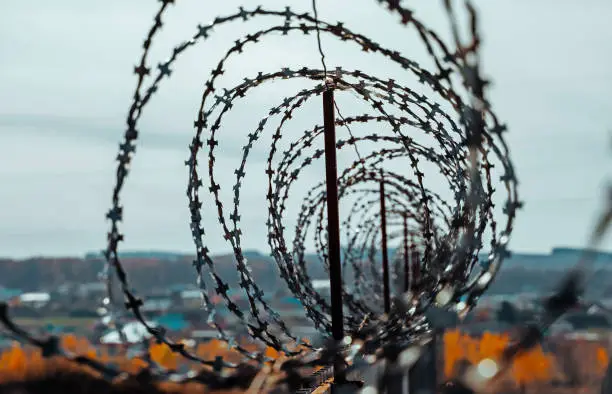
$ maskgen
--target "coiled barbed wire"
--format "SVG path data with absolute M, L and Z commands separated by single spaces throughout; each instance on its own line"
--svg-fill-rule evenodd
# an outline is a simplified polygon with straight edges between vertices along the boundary
M 450 52 L 438 37 L 413 17 L 412 13 L 397 1 L 381 1 L 400 16 L 403 23 L 415 26 L 438 68 L 438 73 L 421 71 L 419 75 L 432 86 L 450 81 L 451 71 L 445 67 L 456 67 L 476 105 L 471 109 L 456 103 L 455 90 L 440 88 L 460 111 L 460 121 L 448 129 L 457 134 L 456 139 L 448 137 L 444 127 L 432 126 L 428 117 L 403 118 L 387 113 L 359 115 L 338 120 L 338 125 L 385 121 L 391 125 L 413 125 L 426 131 L 437 128 L 435 135 L 443 152 L 436 153 L 402 135 L 390 137 L 373 134 L 338 142 L 337 147 L 354 146 L 360 141 L 385 141 L 399 145 L 395 149 L 381 150 L 372 155 L 376 158 L 362 157 L 341 175 L 342 196 L 360 195 L 342 224 L 348 241 L 342 264 L 353 267 L 355 278 L 354 292 L 346 294 L 347 306 L 354 313 L 347 318 L 347 324 L 353 324 L 363 317 L 347 342 L 351 345 L 343 354 L 355 363 L 349 368 L 355 370 L 393 356 L 398 365 L 406 367 L 414 361 L 431 332 L 429 326 L 419 313 L 432 301 L 465 309 L 473 304 L 493 278 L 506 251 L 507 242 L 515 211 L 520 205 L 516 196 L 516 180 L 502 139 L 496 148 L 481 142 L 501 135 L 504 129 L 495 119 L 488 137 L 480 126 L 475 109 L 489 113 L 482 92 L 484 86 L 471 55 L 476 53 L 480 39 L 473 28 L 471 42 Z M 403 174 L 386 171 L 384 178 L 391 187 L 387 196 L 392 207 L 390 213 L 409 214 L 422 255 L 419 266 L 429 281 L 420 298 L 415 296 L 424 306 L 420 308 L 403 309 L 402 297 L 398 297 L 398 314 L 377 321 L 372 311 L 380 307 L 380 277 L 374 266 L 379 218 L 367 208 L 375 206 L 375 188 L 368 188 L 367 183 L 375 181 L 384 160 L 405 155 L 408 149 L 414 158 L 422 157 L 439 162 L 444 175 L 455 190 L 454 205 Z M 272 207 L 269 242 L 279 253 L 275 256 L 282 274 L 299 295 L 315 325 L 325 329 L 325 303 L 320 310 L 313 307 L 321 298 L 309 285 L 304 243 L 308 227 L 313 226 L 318 254 L 325 264 L 326 235 L 322 222 L 324 197 L 316 186 L 305 197 L 293 244 L 293 254 L 289 254 L 282 233 L 283 204 L 291 184 L 303 168 L 322 155 L 319 149 L 309 154 L 307 148 L 322 129 L 317 126 L 296 141 L 270 173 L 272 195 L 268 205 Z M 161 64 L 157 76 L 148 88 L 142 87 L 144 77 L 151 71 L 145 65 L 152 38 L 161 26 L 161 18 L 170 0 L 165 0 L 156 16 L 154 25 L 146 39 L 142 59 L 136 70 L 138 81 L 134 102 L 127 120 L 128 130 L 118 158 L 117 184 L 113 196 L 113 207 L 108 215 L 112 225 L 106 257 L 122 283 L 129 307 L 141 321 L 138 298 L 128 290 L 127 279 L 117 255 L 117 246 L 122 238 L 117 225 L 122 215 L 118 197 L 135 147 L 136 123 L 143 108 L 164 78 L 170 75 L 172 63 L 183 51 L 194 44 L 199 35 L 176 48 L 170 60 Z M 499 374 L 510 365 L 513 358 L 539 341 L 543 330 L 577 301 L 591 260 L 588 253 L 547 304 L 546 312 L 537 326 L 529 327 L 522 338 L 507 349 L 499 363 Z M 427 98 L 416 93 L 412 96 L 394 82 L 381 80 L 360 72 L 339 69 L 331 74 L 335 90 L 350 88 L 366 100 L 377 88 L 386 94 L 374 93 L 373 107 L 378 110 L 389 91 L 393 91 L 386 104 L 399 105 L 401 110 L 426 104 Z M 483 262 L 476 259 L 485 222 L 493 228 L 491 195 L 494 188 L 489 170 L 493 165 L 488 158 L 491 153 L 505 160 L 503 182 L 511 197 L 505 202 L 509 221 L 492 243 L 490 259 Z M 7 314 L 6 305 L 2 304 L 2 323 L 15 335 L 42 349 L 44 355 L 61 354 L 78 363 L 88 365 L 111 378 L 120 372 L 86 358 L 65 354 L 53 340 L 38 340 L 12 324 Z M 328 82 L 328 70 L 284 70 L 279 73 L 262 74 L 233 90 L 239 96 L 252 87 L 271 79 L 302 78 L 321 83 Z M 204 284 L 204 268 L 214 269 L 214 263 L 202 243 L 202 252 L 195 264 L 205 306 L 213 308 Z M 331 346 L 297 361 L 285 364 L 287 370 L 315 364 L 324 364 L 338 348 Z M 200 28 L 205 37 L 214 25 L 258 15 L 280 15 L 259 8 L 251 12 L 242 10 L 233 17 L 217 18 L 214 23 Z M 298 108 L 302 101 L 330 86 L 316 85 L 312 90 L 289 98 L 293 103 L 277 106 L 272 115 Z M 412 63 L 359 37 L 356 42 L 368 50 L 384 54 L 404 66 Z M 609 225 L 611 216 L 609 207 L 596 227 L 590 246 L 595 247 Z M 338 25 L 334 26 L 315 20 L 315 27 L 342 39 L 351 34 Z M 311 18 L 286 10 L 283 17 L 302 21 L 298 29 L 306 33 L 313 30 Z M 401 337 L 412 333 L 412 339 L 393 352 L 385 348 L 385 339 Z M 252 330 L 276 347 L 280 341 L 264 330 L 257 331 L 268 322 L 262 316 Z M 483 379 L 475 380 L 471 368 L 463 377 L 475 391 L 483 385 Z M 261 301 L 252 283 L 245 283 L 250 301 Z M 157 338 L 169 343 L 162 330 L 147 327 Z M 225 292 L 226 283 L 213 273 L 220 294 Z M 219 385 L 223 375 L 216 373 L 209 376 L 207 381 Z M 468 278 L 467 274 L 479 262 L 483 272 Z M 159 374 L 157 378 L 188 381 L 189 378 Z M 450 2 L 446 5 L 453 27 L 455 22 Z M 228 94 L 214 98 L 227 106 Z M 241 313 L 232 301 L 225 297 L 229 308 Z M 476 14 L 468 3 L 474 28 L 476 24 Z M 289 32 L 293 27 L 288 23 L 277 32 Z M 239 235 L 234 226 L 232 238 L 239 244 Z M 173 343 L 172 351 L 185 352 L 182 347 Z M 193 152 L 201 148 L 199 141 L 194 139 Z M 237 177 L 239 181 L 243 176 L 244 167 L 239 167 Z M 103 280 L 111 280 L 111 271 L 107 270 Z M 468 146 L 469 156 L 459 153 Z M 196 164 L 195 160 L 187 163 L 191 170 Z M 444 54 L 436 58 L 435 48 Z M 211 149 L 218 142 L 211 139 Z M 274 323 L 280 318 L 272 313 Z M 104 304 L 113 308 L 109 299 Z M 257 357 L 242 349 L 249 357 Z M 196 209 L 200 201 L 194 198 Z M 283 136 L 279 128 L 276 135 Z
M 350 92 L 372 106 L 376 113 L 340 119 L 339 124 L 385 122 L 397 137 L 382 137 L 399 145 L 393 154 L 384 150 L 369 156 L 372 161 L 385 155 L 409 160 L 412 173 L 403 178 L 415 200 L 423 250 L 419 270 L 425 274 L 420 302 L 457 303 L 462 296 L 461 305 L 470 308 L 491 281 L 503 258 L 518 202 L 514 173 L 502 135 L 505 129 L 491 111 L 483 93 L 484 81 L 480 78 L 476 62 L 471 61 L 477 53 L 479 40 L 473 25 L 473 41 L 466 47 L 456 39 L 456 50 L 452 53 L 439 37 L 393 2 L 390 8 L 401 13 L 403 23 L 415 26 L 438 70 L 434 73 L 422 68 L 419 64 L 347 28 L 341 23 L 332 25 L 306 13 L 297 14 L 288 8 L 280 12 L 258 7 L 250 11 L 241 7 L 237 13 L 216 19 L 208 25 L 199 25 L 195 35 L 175 48 L 168 60 L 159 64 L 154 78 L 147 64 L 147 55 L 152 41 L 162 24 L 161 20 L 170 1 L 163 1 L 146 41 L 140 63 L 135 69 L 138 82 L 126 123 L 128 127 L 118 158 L 117 183 L 113 193 L 113 206 L 108 215 L 112 225 L 105 257 L 117 273 L 126 301 L 126 307 L 134 312 L 155 338 L 192 360 L 205 361 L 188 354 L 180 345 L 168 341 L 161 329 L 149 326 L 139 315 L 140 300 L 131 292 L 117 252 L 122 237 L 117 227 L 123 210 L 118 199 L 134 152 L 138 121 L 145 106 L 157 91 L 162 81 L 170 76 L 175 61 L 187 50 L 210 36 L 214 28 L 223 24 L 253 19 L 264 16 L 280 18 L 282 23 L 247 35 L 233 44 L 218 63 L 207 80 L 194 126 L 196 130 L 186 164 L 189 170 L 188 194 L 192 233 L 196 247 L 195 266 L 205 308 L 213 307 L 206 288 L 205 269 L 211 275 L 216 292 L 225 302 L 227 308 L 246 326 L 253 337 L 278 350 L 295 356 L 274 333 L 272 326 L 294 342 L 298 342 L 281 318 L 263 298 L 263 293 L 253 279 L 242 251 L 239 207 L 241 184 L 245 176 L 248 155 L 273 118 L 281 118 L 274 134 L 267 163 L 269 219 L 268 241 L 281 275 L 292 292 L 298 296 L 316 327 L 329 330 L 329 320 L 325 317 L 329 307 L 311 286 L 305 267 L 302 238 L 306 231 L 298 226 L 292 252 L 288 249 L 283 226 L 284 203 L 291 187 L 303 169 L 321 157 L 323 153 L 319 148 L 306 157 L 307 148 L 322 131 L 320 125 L 307 133 L 282 154 L 292 161 L 272 166 L 278 143 L 284 136 L 283 129 L 298 108 L 327 89 Z M 289 35 L 297 32 L 305 34 L 316 31 L 357 45 L 367 52 L 377 53 L 415 76 L 455 113 L 444 112 L 439 102 L 431 103 L 429 98 L 391 80 L 384 80 L 358 70 L 348 71 L 338 67 L 329 73 L 320 44 L 324 70 L 287 68 L 254 76 L 219 94 L 215 87 L 227 64 L 251 45 L 273 34 Z M 259 121 L 244 146 L 241 163 L 235 171 L 233 207 L 228 217 L 220 196 L 221 185 L 215 173 L 216 149 L 224 116 L 253 89 L 274 81 L 299 79 L 316 83 L 313 87 L 285 98 Z M 200 209 L 204 203 L 199 192 L 205 183 L 198 171 L 198 154 L 206 145 L 208 152 L 208 189 L 217 208 L 221 232 L 233 250 L 242 286 L 249 301 L 249 312 L 241 311 L 228 295 L 229 286 L 218 274 L 205 242 Z M 426 159 L 437 164 L 455 194 L 455 207 L 446 204 L 444 228 L 434 220 L 432 194 L 424 185 L 424 173 L 420 170 L 419 159 Z M 506 189 L 506 226 L 497 233 L 493 213 L 490 155 L 496 158 L 504 172 L 502 180 Z M 467 283 L 482 246 L 482 234 L 489 225 L 492 233 L 490 262 L 479 276 Z M 353 313 L 346 318 L 350 333 L 369 312 L 357 295 L 344 292 Z M 432 136 L 439 146 L 435 148 L 420 145 L 403 133 L 403 127 L 412 127 Z M 319 198 L 317 248 L 322 261 L 326 263 L 322 205 L 323 197 Z M 456 74 L 467 89 L 468 101 L 455 89 L 453 79 Z M 361 140 L 377 141 L 378 136 L 373 134 L 366 138 L 355 138 L 353 134 L 346 145 L 356 147 Z M 358 166 L 361 170 L 370 163 L 359 156 Z M 351 175 L 343 175 L 350 186 L 357 182 Z M 251 358 L 257 357 L 238 346 L 238 350 Z M 400 110 L 401 116 L 395 115 L 387 106 Z M 453 22 L 452 7 L 447 2 L 447 10 Z M 221 328 L 217 327 L 222 338 L 230 341 Z M 475 12 L 468 6 L 475 23 Z M 150 83 L 147 88 L 143 85 L 146 78 Z
M 140 116 L 163 82 L 171 76 L 176 61 L 188 50 L 209 37 L 217 26 L 265 17 L 279 19 L 278 23 L 240 38 L 224 54 L 205 83 L 201 103 L 194 123 L 195 135 L 189 148 L 187 189 L 192 234 L 196 248 L 194 265 L 204 307 L 220 336 L 249 360 L 262 362 L 265 358 L 240 346 L 215 323 L 213 303 L 210 299 L 206 273 L 225 305 L 249 331 L 253 338 L 292 357 L 304 357 L 301 351 L 293 350 L 289 343 L 312 349 L 309 363 L 299 362 L 293 365 L 325 364 L 339 349 L 355 368 L 390 356 L 385 346 L 392 340 L 410 350 L 426 341 L 432 330 L 422 313 L 432 304 L 469 310 L 490 284 L 505 256 L 516 210 L 520 207 L 513 168 L 503 136 L 506 127 L 497 121 L 484 94 L 486 83 L 480 75 L 478 60 L 479 39 L 475 9 L 466 1 L 471 23 L 470 40 L 464 45 L 459 38 L 456 18 L 450 1 L 444 2 L 455 40 L 450 46 L 397 1 L 379 1 L 401 16 L 402 23 L 413 27 L 436 67 L 432 72 L 405 56 L 345 27 L 342 23 L 330 24 L 309 13 L 297 13 L 288 8 L 278 11 L 257 7 L 214 19 L 211 23 L 198 26 L 194 35 L 174 48 L 171 55 L 153 71 L 148 58 L 150 46 L 162 27 L 162 19 L 173 0 L 163 0 L 144 42 L 142 55 L 134 70 L 138 79 L 126 120 L 126 130 L 120 146 L 112 206 L 107 215 L 111 223 L 105 255 L 107 264 L 101 278 L 108 283 L 109 294 L 104 303 L 112 322 L 121 316 L 111 284 L 114 274 L 119 282 L 126 306 L 156 339 L 190 360 L 219 368 L 219 361 L 205 360 L 187 351 L 183 345 L 168 339 L 163 328 L 150 326 L 140 311 L 142 301 L 131 289 L 117 249 L 124 238 L 118 226 L 124 217 L 120 197 L 135 151 Z M 319 330 L 329 332 L 328 303 L 312 286 L 305 261 L 306 240 L 309 229 L 314 229 L 312 236 L 320 260 L 328 267 L 324 205 L 326 197 L 319 184 L 312 188 L 303 201 L 292 243 L 285 239 L 285 203 L 301 172 L 322 157 L 324 151 L 316 148 L 316 138 L 322 136 L 322 127 L 317 125 L 291 142 L 278 163 L 279 141 L 289 135 L 286 130 L 294 113 L 328 89 L 352 95 L 370 106 L 373 112 L 342 117 L 335 124 L 348 128 L 350 139 L 337 142 L 337 149 L 353 147 L 359 159 L 343 171 L 339 179 L 341 199 L 370 194 L 366 186 L 377 179 L 387 160 L 406 159 L 410 169 L 402 173 L 384 170 L 384 180 L 391 188 L 387 196 L 393 210 L 409 215 L 419 247 L 418 271 L 422 274 L 416 291 L 398 295 L 394 312 L 390 316 L 378 314 L 380 277 L 375 267 L 378 217 L 367 213 L 370 204 L 364 200 L 355 204 L 343 222 L 349 240 L 343 264 L 352 266 L 356 286 L 344 290 L 344 298 L 351 313 L 345 319 L 348 336 L 341 349 L 338 344 L 317 350 L 295 337 L 277 312 L 265 300 L 261 288 L 255 283 L 243 252 L 240 210 L 241 186 L 246 174 L 248 156 L 274 119 L 279 119 L 267 158 L 268 194 L 268 240 L 274 260 L 289 289 L 300 299 L 307 315 Z M 241 162 L 234 172 L 233 205 L 223 202 L 220 191 L 224 185 L 214 167 L 224 119 L 236 103 L 261 86 L 283 80 L 300 80 L 310 86 L 284 98 L 254 125 L 243 148 Z M 228 89 L 215 88 L 229 63 L 250 46 L 273 35 L 308 34 L 316 31 L 324 70 L 303 67 L 258 73 Z M 233 250 L 242 287 L 250 305 L 244 312 L 229 298 L 229 285 L 219 276 L 205 240 L 200 208 L 206 203 L 201 194 L 205 181 L 198 171 L 199 155 L 206 148 L 208 160 L 208 190 L 218 211 L 219 231 Z M 433 94 L 433 99 L 392 79 L 377 77 L 365 72 L 338 67 L 328 70 L 319 36 L 330 36 L 394 63 Z M 447 181 L 453 196 L 448 201 L 426 186 L 421 161 L 432 162 Z M 505 221 L 500 228 L 493 215 L 495 189 L 491 170 L 495 164 L 500 169 L 502 186 L 506 193 L 504 204 Z M 350 126 L 375 124 L 392 134 L 372 133 L 355 137 Z M 357 148 L 360 143 L 388 144 L 394 148 L 376 148 L 370 155 L 362 156 Z M 490 252 L 486 261 L 480 261 L 485 230 L 490 233 Z M 408 127 L 433 140 L 428 146 L 405 133 Z M 221 367 L 238 368 L 237 364 L 221 363 Z

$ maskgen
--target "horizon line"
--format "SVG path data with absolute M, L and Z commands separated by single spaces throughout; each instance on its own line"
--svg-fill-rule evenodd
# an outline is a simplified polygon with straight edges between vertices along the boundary
M 96 252 L 89 251 L 80 255 L 58 254 L 34 254 L 27 256 L 20 257 L 8 256 L 0 256 L 0 260 L 26 260 L 38 258 L 61 259 L 61 258 L 72 259 L 85 259 L 93 255 L 97 255 L 102 258 L 102 251 Z M 543 255 L 541 256 L 552 255 L 555 251 L 562 250 L 587 251 L 591 250 L 597 253 L 606 254 L 612 254 L 612 250 L 598 249 L 590 249 L 587 247 L 561 246 L 555 246 L 547 250 L 539 250 L 535 251 L 531 250 L 524 251 L 518 250 L 510 250 L 511 254 L 532 255 Z M 168 250 L 144 249 L 135 249 L 131 250 L 120 251 L 118 255 L 124 255 L 131 254 L 135 255 L 140 254 L 154 254 L 180 256 L 195 256 L 194 252 L 180 252 Z M 245 249 L 242 253 L 256 253 L 265 256 L 271 255 L 256 249 Z M 232 251 L 224 251 L 217 253 L 211 253 L 211 256 L 218 256 L 233 255 Z M 315 251 L 307 251 L 306 254 L 315 254 Z M 388 248 L 392 250 L 397 248 Z

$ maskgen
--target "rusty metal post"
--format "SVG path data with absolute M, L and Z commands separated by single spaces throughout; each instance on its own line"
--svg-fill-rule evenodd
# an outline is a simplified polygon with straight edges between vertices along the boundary
M 325 147 L 327 218 L 328 224 L 328 250 L 330 281 L 331 305 L 332 335 L 335 340 L 340 341 L 344 338 L 343 325 L 342 280 L 340 253 L 339 205 L 338 198 L 337 175 L 336 147 L 335 126 L 334 101 L 333 90 L 329 89 L 323 92 L 324 136 Z
M 327 89 L 323 93 L 324 137 L 324 142 L 326 173 L 326 194 L 328 230 L 328 252 L 330 281 L 332 336 L 334 340 L 340 341 L 344 338 L 343 321 L 342 282 L 340 250 L 339 209 L 337 178 L 336 144 L 335 129 L 334 97 L 332 89 Z M 337 358 L 334 363 L 333 368 L 334 383 L 331 389 L 333 393 L 338 390 L 345 380 L 343 371 L 344 367 L 341 359 Z
M 384 302 L 384 309 L 385 313 L 390 313 L 390 294 L 389 275 L 387 241 L 386 215 L 384 181 L 382 169 L 381 171 L 380 190 L 381 227 L 382 237 L 382 248 L 383 280 Z
M 404 268 L 404 292 L 408 292 L 410 290 L 409 285 L 410 263 L 409 247 L 408 242 L 409 242 L 408 235 L 408 224 L 407 215 L 405 212 L 403 215 L 403 246 Z
M 420 267 L 420 256 L 418 250 L 416 250 L 416 246 L 413 242 L 411 245 L 411 263 L 412 283 L 412 287 L 413 291 L 418 290 L 419 285 L 421 276 Z

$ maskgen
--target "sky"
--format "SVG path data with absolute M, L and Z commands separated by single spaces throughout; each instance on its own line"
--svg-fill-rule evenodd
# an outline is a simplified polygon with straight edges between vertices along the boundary
M 116 156 L 136 79 L 132 71 L 140 56 L 142 41 L 159 3 L 152 0 L 107 0 L 103 2 L 28 0 L 3 0 L 0 30 L 0 257 L 77 256 L 104 248 L 108 223 L 103 216 L 110 206 Z M 557 246 L 583 247 L 602 205 L 604 189 L 612 180 L 612 102 L 609 91 L 612 81 L 612 30 L 609 26 L 612 4 L 609 0 L 479 0 L 484 72 L 493 82 L 488 96 L 499 118 L 509 126 L 507 140 L 519 180 L 519 193 L 526 206 L 518 213 L 509 248 L 519 252 L 546 252 Z M 193 251 L 185 192 L 187 173 L 184 165 L 204 82 L 215 64 L 233 41 L 262 26 L 252 21 L 243 26 L 219 29 L 214 37 L 185 56 L 143 115 L 137 152 L 122 198 L 125 211 L 123 250 Z M 412 32 L 376 2 L 369 0 L 318 1 L 319 17 L 330 22 L 343 21 L 346 26 L 423 63 L 427 61 Z M 247 76 L 288 66 L 321 65 L 314 35 L 306 36 L 274 37 L 227 64 L 227 87 Z M 233 177 L 245 136 L 272 105 L 293 91 L 289 84 L 278 83 L 256 92 L 228 118 L 226 136 L 219 148 L 219 179 Z M 198 23 L 206 24 L 218 15 L 234 13 L 240 1 L 211 2 L 182 0 L 168 12 L 162 34 L 152 48 L 153 65 L 167 58 L 173 46 L 191 36 Z M 259 183 L 263 178 L 253 174 L 241 196 L 245 248 L 266 251 L 264 189 Z M 366 70 L 370 73 L 402 80 L 401 70 L 323 36 L 327 66 Z M 413 2 L 418 17 L 436 29 L 448 28 L 438 1 L 418 0 Z M 220 253 L 229 250 L 215 232 L 216 216 L 205 210 L 204 218 L 212 251 Z M 292 193 L 299 197 L 321 178 L 322 167 L 314 166 Z M 271 0 L 261 3 L 274 10 L 290 5 L 299 11 L 310 11 L 310 1 Z M 306 129 L 321 108 L 306 108 L 304 118 L 295 121 L 295 132 Z M 254 148 L 252 168 L 262 167 L 267 153 L 266 147 Z M 295 196 L 287 213 L 295 215 L 300 199 Z M 346 114 L 360 107 L 345 99 Z M 609 235 L 601 246 L 612 251 L 612 239 Z

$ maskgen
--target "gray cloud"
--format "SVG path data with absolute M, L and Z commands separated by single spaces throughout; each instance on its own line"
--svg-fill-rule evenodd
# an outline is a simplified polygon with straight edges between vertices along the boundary
M 132 69 L 157 3 L 142 0 L 95 3 L 71 0 L 53 4 L 45 0 L 5 0 L 0 20 L 0 162 L 0 255 L 77 254 L 102 247 L 106 228 L 103 216 L 109 204 L 116 151 L 134 82 Z M 608 0 L 565 1 L 551 0 L 480 0 L 485 70 L 494 80 L 490 98 L 499 114 L 510 126 L 508 138 L 521 183 L 520 191 L 527 204 L 516 224 L 511 247 L 520 250 L 545 250 L 560 244 L 583 246 L 598 206 L 601 189 L 610 175 L 610 137 L 612 106 L 608 91 L 612 78 L 609 19 L 612 5 Z M 184 164 L 205 77 L 230 43 L 247 32 L 246 27 L 219 29 L 208 45 L 195 49 L 179 62 L 172 80 L 165 82 L 143 116 L 140 128 L 142 141 L 125 191 L 127 248 L 143 248 L 192 250 L 187 223 Z M 321 16 L 330 20 L 343 19 L 349 27 L 421 60 L 425 59 L 418 46 L 382 7 L 369 0 L 319 2 Z M 224 81 L 229 87 L 246 74 L 303 64 L 320 65 L 313 36 L 293 36 L 284 41 L 271 36 L 262 47 L 247 50 L 247 60 L 231 60 Z M 285 84 L 277 84 L 254 92 L 254 96 L 228 117 L 222 145 L 219 176 L 230 182 L 246 134 L 278 99 L 293 90 Z M 168 15 L 161 39 L 152 50 L 153 64 L 167 57 L 173 44 L 189 37 L 197 23 L 207 23 L 214 15 L 234 12 L 239 1 L 214 2 L 211 6 L 195 0 L 182 0 Z M 245 246 L 266 249 L 257 182 L 262 181 L 264 148 L 254 151 L 253 180 L 242 196 L 246 229 L 252 230 Z M 346 48 L 323 36 L 330 67 L 338 64 L 403 79 L 402 72 L 355 48 Z M 446 23 L 434 0 L 415 3 L 418 15 L 432 21 L 434 27 L 444 28 Z M 313 125 L 320 114 L 318 106 L 309 107 L 289 130 L 296 133 Z M 290 2 L 299 9 L 307 9 L 305 2 L 274 0 L 265 3 L 272 9 Z M 319 177 L 313 170 L 296 196 Z M 347 113 L 360 110 L 348 102 Z M 612 249 L 611 237 L 604 246 Z M 367 26 L 371 20 L 385 21 Z M 225 248 L 218 239 L 213 244 Z

